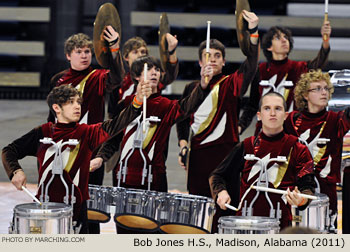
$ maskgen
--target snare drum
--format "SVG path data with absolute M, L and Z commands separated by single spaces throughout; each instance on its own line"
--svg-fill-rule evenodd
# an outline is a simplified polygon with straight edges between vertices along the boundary
M 219 234 L 275 234 L 279 233 L 280 228 L 278 219 L 266 217 L 258 216 L 224 216 L 219 218 L 218 230 Z
M 163 233 L 176 234 L 203 234 L 210 233 L 213 220 L 213 217 L 215 213 L 215 204 L 213 199 L 201 196 L 194 195 L 180 194 L 167 194 L 165 198 L 164 197 L 161 204 L 160 219 L 161 224 L 160 229 Z
M 118 187 L 113 189 L 112 196 L 113 194 L 113 201 L 116 206 L 115 215 L 114 219 L 117 225 L 130 230 L 146 230 L 151 232 L 157 230 L 159 226 L 158 218 L 157 217 L 159 209 L 159 200 L 161 193 L 154 191 L 149 191 L 138 189 L 129 189 Z
M 308 207 L 304 211 L 299 211 L 296 206 L 292 206 L 292 213 L 293 217 L 292 226 L 300 226 L 312 228 L 317 230 L 322 233 L 327 233 L 330 222 L 329 217 L 329 199 L 327 195 L 319 193 L 314 194 L 319 198 L 317 200 L 312 200 Z
M 111 194 L 111 187 L 107 187 L 95 185 L 89 185 L 89 192 L 90 198 L 87 202 L 87 208 L 88 220 L 94 222 L 105 223 L 109 221 L 110 220 L 110 216 Z
M 73 233 L 72 221 L 73 211 L 72 207 L 63 203 L 48 202 L 41 205 L 36 203 L 32 203 L 20 204 L 15 206 L 14 211 L 12 227 L 9 228 L 9 233 L 18 234 L 69 234 Z

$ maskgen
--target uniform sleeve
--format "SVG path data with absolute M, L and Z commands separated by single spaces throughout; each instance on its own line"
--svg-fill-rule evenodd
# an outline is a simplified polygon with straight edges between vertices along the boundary
M 27 156 L 36 156 L 40 144 L 39 140 L 44 137 L 42 133 L 41 127 L 37 127 L 21 137 L 17 139 L 10 144 L 3 148 L 2 153 L 2 159 L 3 165 L 8 176 L 11 181 L 13 176 L 13 172 L 18 169 L 22 169 L 18 161 L 19 160 Z
M 255 76 L 251 84 L 250 94 L 248 100 L 248 102 L 244 105 L 242 114 L 239 119 L 238 125 L 242 128 L 240 133 L 241 134 L 248 128 L 252 121 L 258 110 L 260 97 L 259 88 L 259 82 L 260 78 L 259 75 L 259 71 L 258 71 Z
M 184 140 L 188 141 L 190 129 L 190 117 L 188 117 L 181 120 L 179 120 L 176 124 L 177 135 L 178 137 L 178 141 L 183 140 Z M 187 84 L 180 99 L 181 100 L 190 95 L 193 90 L 198 84 L 198 82 L 194 82 Z
M 343 138 L 346 133 L 350 130 L 350 107 L 348 107 L 342 112 L 340 112 L 340 117 L 338 121 L 338 138 Z
M 256 73 L 257 72 L 259 52 L 259 43 L 256 45 L 250 44 L 249 54 L 247 55 L 247 59 L 243 62 L 238 71 L 238 75 L 244 75 L 240 77 L 243 78 L 243 79 L 239 93 L 240 98 L 242 98 L 246 92 Z
M 327 62 L 330 50 L 330 46 L 328 49 L 324 49 L 321 45 L 321 48 L 316 57 L 316 58 L 308 62 L 307 65 L 308 69 L 319 69 L 319 68 L 323 69 L 325 66 Z
M 166 86 L 167 85 L 172 83 L 177 77 L 179 69 L 179 63 L 177 59 L 176 63 L 172 63 L 168 61 L 166 64 L 166 72 L 163 74 L 162 74 L 160 82 Z
M 126 108 L 113 118 L 103 122 L 102 125 L 103 130 L 107 132 L 111 136 L 119 133 L 125 128 L 140 114 L 141 110 L 140 108 L 137 109 L 131 104 L 126 107 Z
M 115 151 L 119 150 L 119 145 L 122 139 L 123 135 L 123 131 L 129 124 L 131 122 L 140 114 L 141 109 L 137 109 L 131 104 L 125 108 L 121 113 L 113 118 L 102 123 L 102 129 L 111 137 L 106 141 L 104 141 L 108 138 L 101 139 L 93 149 L 98 148 L 97 153 L 94 157 L 101 157 L 105 161 L 112 157 Z
M 113 60 L 112 54 L 110 52 L 108 60 L 109 58 L 110 71 L 108 72 L 105 89 L 109 93 L 113 91 L 111 90 L 119 89 L 120 87 L 125 74 L 125 71 L 123 63 L 122 56 L 120 50 L 119 50 L 115 59 Z
M 307 147 L 301 143 L 297 143 L 295 148 L 299 151 L 296 151 L 294 158 L 296 159 L 296 164 L 297 178 L 296 185 L 301 193 L 312 195 L 315 193 L 316 184 L 314 176 L 314 171 L 313 160 L 311 155 Z M 303 205 L 302 207 L 298 207 L 299 210 L 303 210 L 307 208 L 307 207 L 311 201 L 312 200 L 308 200 L 307 204 Z
M 209 178 L 209 182 L 213 199 L 216 199 L 219 192 L 223 190 L 227 190 L 231 197 L 232 202 L 236 204 L 239 200 L 240 173 L 244 166 L 244 146 L 243 141 L 235 146 L 232 150 L 214 171 L 210 174 Z

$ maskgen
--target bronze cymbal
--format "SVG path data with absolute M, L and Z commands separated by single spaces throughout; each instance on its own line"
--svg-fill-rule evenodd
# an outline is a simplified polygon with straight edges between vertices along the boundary
M 103 31 L 107 25 L 111 25 L 119 34 L 119 41 L 121 38 L 121 27 L 120 18 L 117 10 L 113 4 L 109 3 L 104 3 L 106 4 L 101 5 L 99 9 L 94 22 L 93 37 L 93 44 L 96 57 L 98 64 L 104 68 L 109 68 L 108 57 L 108 51 L 109 47 L 107 41 L 103 37 Z
M 244 10 L 250 11 L 249 1 L 247 0 L 236 0 L 236 13 L 235 11 L 236 19 L 236 27 L 237 37 L 239 44 L 240 47 L 243 54 L 247 56 L 249 48 L 249 36 L 248 25 L 247 21 L 244 20 L 242 12 Z
M 165 73 L 166 69 L 166 62 L 168 62 L 169 58 L 168 44 L 166 38 L 166 34 L 169 33 L 170 33 L 170 28 L 168 18 L 166 13 L 162 13 L 160 17 L 160 22 L 158 34 L 159 38 L 159 46 L 160 58 L 162 69 Z

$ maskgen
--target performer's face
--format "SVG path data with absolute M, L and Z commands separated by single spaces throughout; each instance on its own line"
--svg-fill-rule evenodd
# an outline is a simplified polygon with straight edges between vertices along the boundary
M 154 94 L 157 90 L 158 85 L 160 80 L 160 73 L 161 73 L 159 68 L 154 66 L 152 68 L 148 69 L 147 74 L 147 79 L 149 82 L 151 86 L 153 92 Z M 142 71 L 141 75 L 139 79 L 141 80 L 139 81 L 144 81 L 144 71 Z
M 221 74 L 223 66 L 225 65 L 225 61 L 222 55 L 222 52 L 219 50 L 212 48 L 210 48 L 209 51 L 209 59 L 208 63 L 213 69 L 213 75 Z M 201 67 L 205 65 L 206 65 L 206 52 L 205 48 L 202 52 L 202 56 L 200 61 L 199 59 L 199 63 Z
M 77 95 L 73 97 L 72 97 L 64 104 L 63 104 L 61 108 L 58 104 L 53 104 L 53 108 L 56 113 L 58 122 L 63 123 L 65 123 L 78 122 L 80 118 L 81 114 L 81 105 L 82 101 L 80 97 Z
M 129 67 L 131 68 L 132 63 L 138 58 L 144 56 L 148 55 L 147 54 L 147 49 L 143 46 L 137 49 L 134 49 L 128 53 L 128 54 L 125 58 L 125 59 L 128 63 Z
M 70 61 L 71 67 L 71 68 L 75 70 L 80 71 L 87 69 L 90 66 L 92 57 L 92 53 L 90 48 L 88 47 L 85 47 L 81 48 L 76 48 L 72 51 L 70 55 L 67 54 L 66 56 L 69 61 Z
M 285 57 L 287 56 L 290 50 L 290 44 L 287 35 L 283 33 L 279 32 L 278 33 L 274 35 L 272 40 L 271 43 L 272 43 L 270 48 L 268 48 L 268 51 L 271 51 L 273 58 L 274 59 L 279 59 L 278 56 L 279 55 Z
M 322 80 L 322 81 L 315 82 L 311 82 L 309 86 L 307 94 L 303 97 L 307 100 L 308 104 L 308 108 L 309 112 L 316 113 L 321 111 L 327 107 L 330 96 L 330 91 L 328 86 L 326 82 Z
M 262 126 L 263 132 L 267 135 L 274 135 L 282 131 L 283 129 L 283 125 L 284 121 L 287 117 L 288 113 L 286 112 L 285 111 L 283 104 L 283 100 L 281 97 L 273 95 L 268 95 L 263 98 L 261 107 L 259 112 L 257 112 L 258 119 L 262 121 Z

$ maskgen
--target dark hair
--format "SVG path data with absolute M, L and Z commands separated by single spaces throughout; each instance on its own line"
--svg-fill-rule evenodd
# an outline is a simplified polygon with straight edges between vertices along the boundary
M 122 51 L 123 55 L 123 56 L 125 59 L 132 50 L 141 48 L 142 46 L 146 48 L 146 55 L 148 55 L 148 50 L 146 42 L 140 37 L 136 37 L 138 36 L 131 38 L 124 43 Z
M 210 42 L 209 47 L 217 50 L 221 51 L 223 59 L 225 59 L 225 47 L 219 40 L 215 39 L 210 39 Z M 206 40 L 200 43 L 198 51 L 199 56 L 199 60 L 202 60 L 202 53 L 205 48 L 206 50 Z
M 64 53 L 70 55 L 71 55 L 71 52 L 76 48 L 81 48 L 88 47 L 91 51 L 93 54 L 93 43 L 89 36 L 83 33 L 79 33 L 71 36 L 65 41 L 64 46 Z
M 52 107 L 53 104 L 57 104 L 61 107 L 66 103 L 68 102 L 71 97 L 75 97 L 77 95 L 81 96 L 80 92 L 72 86 L 70 85 L 62 85 L 58 87 L 54 87 L 48 95 L 46 100 L 49 107 L 50 111 L 53 115 L 57 115 L 56 114 Z
M 273 37 L 276 35 L 280 35 L 278 34 L 283 33 L 287 36 L 290 45 L 290 49 L 288 53 L 288 54 L 292 51 L 294 42 L 292 37 L 292 33 L 288 28 L 277 26 L 273 26 L 266 32 L 262 39 L 262 45 L 263 52 L 267 60 L 270 61 L 272 60 L 272 52 L 267 50 L 270 48 L 272 44 Z
M 144 56 L 138 58 L 132 63 L 130 72 L 133 82 L 137 84 L 138 82 L 136 79 L 136 78 L 141 76 L 142 73 L 144 68 L 144 64 L 147 63 L 148 70 L 154 67 L 161 69 L 161 65 L 159 60 L 152 56 Z
M 259 103 L 259 107 L 258 111 L 260 112 L 261 111 L 262 103 L 263 99 L 267 96 L 276 96 L 281 98 L 283 102 L 283 106 L 285 111 L 287 111 L 287 106 L 284 96 L 277 92 L 272 92 L 274 91 L 270 92 L 269 92 L 263 95 L 260 100 Z

